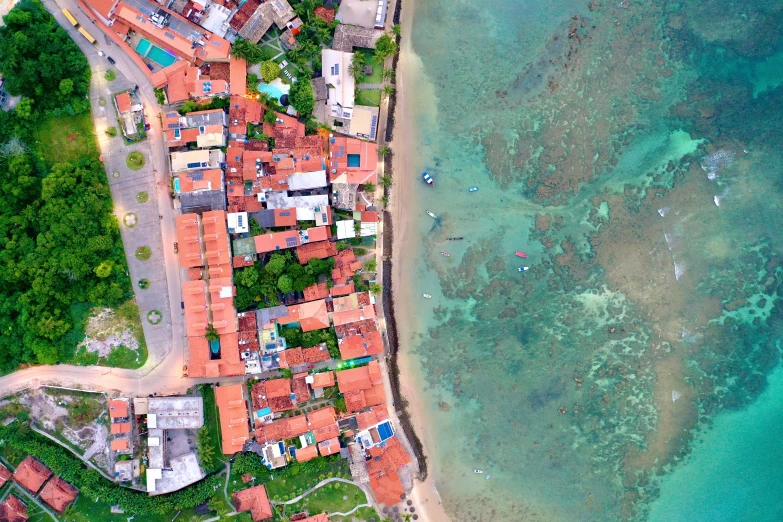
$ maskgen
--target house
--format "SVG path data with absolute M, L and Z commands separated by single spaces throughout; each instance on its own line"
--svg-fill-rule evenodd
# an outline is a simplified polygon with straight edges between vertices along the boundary
M 391 473 L 370 478 L 370 485 L 376 500 L 380 504 L 384 504 L 387 506 L 393 506 L 400 502 L 405 492 L 404 488 L 396 472 L 389 472 Z
M 109 402 L 109 415 L 112 421 L 115 422 L 115 419 L 125 419 L 129 418 L 129 400 L 125 398 L 119 399 L 114 399 Z
M 282 317 L 278 319 L 278 324 L 285 324 L 298 323 L 303 332 L 307 332 L 320 329 L 329 328 L 330 323 L 325 300 L 318 300 L 288 307 L 288 316 L 284 318 Z
M 325 361 L 330 360 L 331 356 L 325 342 L 313 347 L 302 349 L 304 362 L 307 364 L 312 364 Z
M 230 91 L 232 96 L 245 96 L 247 93 L 247 62 L 242 58 L 231 55 L 230 60 Z
M 273 0 L 261 3 L 261 0 L 247 0 L 239 9 L 229 21 L 229 25 L 244 39 L 257 44 L 274 23 L 282 31 L 287 29 L 286 23 L 297 15 L 286 0 Z
M 342 0 L 337 13 L 336 18 L 342 24 L 362 27 L 368 29 L 383 29 L 385 23 L 387 7 L 387 0 L 354 0 Z
M 344 337 L 338 340 L 338 344 L 342 359 L 347 360 L 374 355 L 383 354 L 384 348 L 380 332 L 376 330 L 365 334 L 358 334 Z
M 315 458 L 318 457 L 317 445 L 312 444 L 305 447 L 295 450 L 295 457 L 298 462 L 306 462 Z
M 131 422 L 120 422 L 111 424 L 111 431 L 110 429 L 111 434 L 125 434 L 131 432 Z
M 303 372 L 294 375 L 292 381 L 292 388 L 293 394 L 297 403 L 304 403 L 310 400 L 311 396 L 309 387 L 306 382 L 307 372 Z
M 289 196 L 287 191 L 274 191 L 267 193 L 265 198 L 268 209 L 284 209 L 295 210 L 295 215 L 296 221 L 316 221 L 316 212 L 322 212 L 329 204 L 329 199 L 328 194 L 300 195 Z M 328 223 L 317 223 L 320 226 Z M 287 176 L 290 179 L 294 176 Z
M 266 253 L 298 246 L 301 244 L 301 240 L 299 231 L 293 230 L 286 231 L 259 235 L 254 237 L 255 244 L 257 253 Z
M 315 300 L 324 299 L 329 296 L 329 291 L 327 287 L 327 283 L 323 283 L 319 284 L 315 284 L 305 288 L 303 292 L 305 301 L 313 301 Z M 300 255 L 298 250 L 296 254 Z M 316 245 L 319 243 L 315 243 Z M 301 256 L 300 261 L 301 263 Z
M 333 183 L 357 184 L 362 185 L 368 183 L 377 184 L 378 160 L 378 149 L 377 144 L 353 138 L 341 136 L 332 136 L 329 140 L 329 157 L 330 179 Z
M 197 64 L 214 61 L 228 61 L 230 50 L 229 42 L 199 27 L 180 15 L 151 0 L 84 0 L 79 6 L 87 9 L 103 23 L 122 36 L 127 36 L 131 30 L 142 35 L 151 43 L 165 50 L 168 57 L 174 62 L 172 54 L 186 61 Z
M 3 486 L 11 479 L 13 475 L 12 474 L 4 465 L 0 464 L 0 488 Z
M 215 397 L 220 419 L 222 442 L 222 450 L 224 454 L 229 455 L 242 451 L 243 447 L 249 436 L 248 417 L 249 417 L 245 395 L 246 386 L 241 384 L 226 386 L 219 386 L 215 388 Z
M 267 495 L 264 484 L 254 487 L 236 492 L 232 495 L 232 499 L 237 511 L 242 512 L 249 511 L 251 515 L 253 522 L 269 519 L 273 517 L 273 511 Z
M 116 438 L 111 441 L 110 447 L 112 451 L 116 451 L 120 453 L 129 453 L 131 449 L 130 440 L 126 438 Z
M 249 232 L 248 212 L 239 212 L 237 213 L 227 213 L 227 220 L 228 232 L 231 234 L 244 234 Z
M 352 412 L 358 412 L 369 406 L 383 404 L 386 399 L 380 367 L 378 361 L 372 361 L 366 366 L 337 372 L 337 378 L 339 390 L 344 395 L 347 411 Z
M 272 412 L 279 412 L 292 410 L 296 407 L 297 403 L 296 397 L 292 390 L 291 379 L 271 379 L 273 380 L 262 381 L 254 384 L 251 393 L 254 410 L 265 405 L 270 408 Z
M 194 192 L 218 190 L 222 192 L 224 185 L 222 169 L 210 169 L 208 170 L 179 172 L 175 177 L 176 181 L 174 185 L 175 192 L 179 194 Z
M 279 441 L 300 436 L 310 431 L 305 415 L 297 415 L 266 424 L 262 424 L 256 421 L 256 440 L 261 444 L 268 442 Z
M 52 471 L 38 460 L 33 457 L 28 455 L 17 467 L 13 474 L 14 480 L 20 485 L 33 494 L 36 495 L 43 485 L 52 475 Z
M 353 113 L 355 93 L 355 81 L 349 70 L 353 57 L 353 52 L 344 52 L 331 49 L 322 49 L 322 72 L 328 91 L 328 100 L 329 112 L 332 117 L 344 119 L 351 119 Z
M 331 369 L 330 371 L 313 374 L 308 377 L 308 382 L 313 389 L 318 389 L 330 387 L 335 385 L 335 380 L 334 373 Z
M 318 450 L 320 455 L 325 457 L 326 456 L 332 455 L 340 452 L 340 446 L 339 439 L 335 437 L 318 443 Z
M 332 48 L 339 51 L 350 52 L 356 47 L 374 49 L 377 41 L 383 34 L 384 32 L 355 25 L 343 24 L 339 24 L 335 30 Z
M 26 505 L 16 496 L 10 493 L 1 504 L 0 502 L 0 520 L 7 522 L 25 522 L 29 519 Z
M 200 217 L 196 214 L 192 213 L 190 214 L 180 214 L 175 217 L 175 225 L 177 237 L 177 242 L 179 263 L 182 268 L 186 268 L 199 267 L 204 265 L 204 260 L 200 236 Z
M 312 258 L 325 259 L 335 256 L 338 252 L 337 245 L 329 241 L 317 241 L 319 242 L 310 243 L 297 247 L 297 257 L 301 265 L 307 264 Z M 307 297 L 305 293 L 305 300 L 312 300 Z M 328 293 L 322 297 L 328 297 Z
M 183 152 L 173 152 L 170 157 L 171 165 L 171 172 L 175 173 L 188 170 L 214 169 L 220 167 L 224 160 L 224 155 L 222 151 L 218 149 L 210 150 L 195 150 Z
M 122 131 L 124 136 L 129 139 L 135 138 L 139 130 L 139 126 L 144 124 L 143 109 L 143 105 L 134 91 L 126 91 L 115 96 L 114 101 Z
M 58 513 L 62 514 L 69 505 L 75 500 L 78 495 L 78 490 L 68 483 L 63 480 L 59 477 L 55 476 L 45 485 L 40 494 L 40 499 L 52 508 Z
M 336 222 L 337 232 L 337 239 L 339 240 L 348 239 L 356 237 L 356 233 L 353 220 L 342 220 Z

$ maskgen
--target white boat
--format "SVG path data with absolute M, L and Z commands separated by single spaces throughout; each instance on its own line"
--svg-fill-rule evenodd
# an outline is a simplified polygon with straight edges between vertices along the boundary
M 430 211 L 428 210 L 426 210 L 427 215 L 428 215 L 434 219 L 438 219 L 436 215 Z
M 447 252 L 443 251 L 439 253 L 441 254 L 441 255 L 445 257 L 449 257 L 451 255 Z
M 474 469 L 474 473 L 479 474 L 483 474 L 484 472 L 483 470 L 479 469 Z
M 430 299 L 433 297 L 429 294 L 424 293 L 423 296 L 425 298 Z
M 523 272 L 529 270 L 529 267 L 525 266 L 518 268 L 518 271 Z
M 474 186 L 474 187 L 469 188 L 469 192 L 474 192 L 478 191 L 478 186 Z
M 485 477 L 486 480 L 489 480 L 491 478 L 491 474 L 487 474 Z

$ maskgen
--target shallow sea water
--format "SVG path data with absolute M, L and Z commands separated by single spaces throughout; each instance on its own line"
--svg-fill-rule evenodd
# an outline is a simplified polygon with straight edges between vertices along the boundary
M 783 400 L 783 385 L 768 385 L 768 377 L 779 365 L 783 317 L 780 299 L 783 270 L 783 130 L 783 40 L 779 31 L 783 2 L 681 1 L 629 0 L 621 3 L 416 0 L 412 33 L 417 76 L 405 79 L 407 96 L 415 96 L 419 168 L 434 175 L 436 189 L 422 188 L 407 210 L 422 214 L 411 239 L 403 284 L 434 296 L 408 303 L 407 345 L 421 368 L 425 390 L 420 399 L 429 414 L 430 468 L 447 511 L 458 521 L 591 520 L 720 520 L 713 509 L 716 460 L 746 479 L 732 498 L 730 484 L 716 484 L 737 515 L 724 520 L 780 520 L 780 510 L 751 509 L 757 503 L 780 503 L 783 482 L 764 455 L 780 455 L 783 442 L 759 436 L 779 430 L 779 416 L 768 405 Z M 692 488 L 694 504 L 682 501 L 686 485 Z M 489 481 L 471 471 L 476 467 L 492 473 Z M 440 216 L 436 223 L 424 214 L 425 208 Z M 518 249 L 530 255 L 525 261 L 513 255 Z

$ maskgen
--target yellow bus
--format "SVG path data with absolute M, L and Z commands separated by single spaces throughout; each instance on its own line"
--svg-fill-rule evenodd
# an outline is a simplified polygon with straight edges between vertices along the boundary
M 95 44 L 96 43 L 96 39 L 91 36 L 84 28 L 80 27 L 79 26 L 78 32 L 88 40 L 91 44 Z
M 68 9 L 62 9 L 62 11 L 65 16 L 72 25 L 72 26 L 76 27 L 78 26 L 78 22 L 70 12 Z

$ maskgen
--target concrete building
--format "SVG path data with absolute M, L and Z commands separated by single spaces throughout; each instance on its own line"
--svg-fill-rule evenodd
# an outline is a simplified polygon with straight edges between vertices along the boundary
M 353 57 L 353 53 L 338 51 L 331 49 L 322 49 L 322 73 L 328 89 L 328 104 L 331 117 L 346 119 L 352 119 L 355 95 L 355 81 L 349 70 Z

